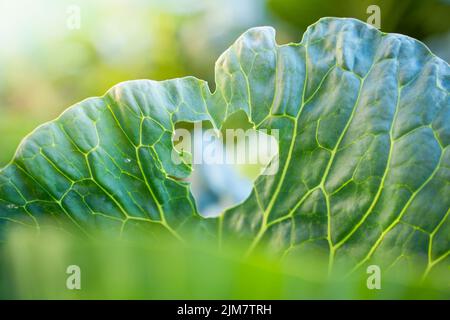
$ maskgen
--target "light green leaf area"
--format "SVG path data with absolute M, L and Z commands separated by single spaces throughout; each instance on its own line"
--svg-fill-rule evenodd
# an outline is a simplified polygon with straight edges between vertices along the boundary
M 160 233 L 186 241 L 193 232 L 199 238 L 225 243 L 235 241 L 248 253 L 257 248 L 268 248 L 285 256 L 313 252 L 326 255 L 330 269 L 341 260 L 355 269 L 376 258 L 389 267 L 413 264 L 426 274 L 437 265 L 448 264 L 450 243 L 450 105 L 449 101 L 450 75 L 449 65 L 431 53 L 422 43 L 402 35 L 382 33 L 367 24 L 351 19 L 326 18 L 309 27 L 299 44 L 276 45 L 274 29 L 262 27 L 248 30 L 218 59 L 216 66 L 216 91 L 211 93 L 206 82 L 190 77 L 165 81 L 138 80 L 118 84 L 101 97 L 87 99 L 70 108 L 57 119 L 38 128 L 24 139 L 11 163 L 0 172 L 0 222 L 3 230 L 16 224 L 41 230 L 50 224 L 65 228 L 76 227 L 89 235 L 104 229 L 119 234 L 142 232 L 159 237 Z M 211 121 L 218 129 L 230 115 L 241 110 L 245 111 L 256 129 L 279 129 L 279 171 L 274 175 L 260 176 L 255 182 L 251 195 L 241 204 L 226 211 L 218 218 L 203 218 L 198 213 L 187 183 L 183 181 L 191 172 L 188 164 L 175 165 L 171 158 L 173 148 L 172 135 L 176 122 Z

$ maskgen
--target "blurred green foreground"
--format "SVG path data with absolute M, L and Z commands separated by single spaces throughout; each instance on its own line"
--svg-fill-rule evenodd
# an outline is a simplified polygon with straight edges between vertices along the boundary
M 328 276 L 323 270 L 325 265 L 317 256 L 301 261 L 282 261 L 260 254 L 244 259 L 237 252 L 239 248 L 218 251 L 217 247 L 197 244 L 190 246 L 169 242 L 156 244 L 149 240 L 129 240 L 107 239 L 87 241 L 55 231 L 47 231 L 39 236 L 21 231 L 11 233 L 7 242 L 0 246 L 0 299 L 321 299 L 448 299 L 450 295 L 448 273 L 436 273 L 422 282 L 402 271 L 396 274 L 381 274 L 381 289 L 367 289 L 367 280 L 370 275 L 364 270 L 350 277 L 338 272 Z M 79 266 L 81 290 L 69 290 L 65 284 L 72 274 L 65 273 L 70 265 Z

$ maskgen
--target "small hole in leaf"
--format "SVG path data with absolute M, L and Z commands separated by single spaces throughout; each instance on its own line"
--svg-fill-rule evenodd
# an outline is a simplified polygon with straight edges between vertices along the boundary
M 235 113 L 228 118 L 220 131 L 214 129 L 209 121 L 192 123 L 180 122 L 175 125 L 176 132 L 184 131 L 185 135 L 182 137 L 178 136 L 174 143 L 175 149 L 181 153 L 184 159 L 191 163 L 193 171 L 187 179 L 191 184 L 191 191 L 196 201 L 197 207 L 201 215 L 206 217 L 217 216 L 226 209 L 242 202 L 250 195 L 254 181 L 266 168 L 278 152 L 278 144 L 277 139 L 266 132 L 255 130 L 243 110 Z

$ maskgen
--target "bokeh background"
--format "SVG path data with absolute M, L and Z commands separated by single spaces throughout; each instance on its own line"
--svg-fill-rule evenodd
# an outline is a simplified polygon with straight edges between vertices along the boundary
M 381 8 L 381 31 L 402 33 L 424 41 L 436 54 L 446 60 L 450 61 L 450 0 L 340 0 L 100 0 L 0 0 L 0 168 L 10 160 L 20 140 L 40 123 L 53 119 L 65 108 L 89 96 L 101 95 L 109 88 L 120 81 L 143 78 L 158 80 L 191 75 L 207 80 L 214 87 L 214 61 L 246 28 L 263 25 L 270 25 L 276 28 L 278 43 L 298 42 L 307 26 L 325 16 L 354 17 L 366 21 L 369 15 L 366 11 L 369 5 L 376 4 Z M 73 16 L 78 11 L 80 15 L 79 28 L 73 28 Z

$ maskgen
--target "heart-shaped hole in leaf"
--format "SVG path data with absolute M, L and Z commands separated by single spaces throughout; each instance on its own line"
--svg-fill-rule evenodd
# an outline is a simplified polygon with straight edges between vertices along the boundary
M 214 129 L 212 124 L 208 121 L 192 123 L 180 122 L 176 124 L 176 132 L 174 136 L 174 148 L 181 153 L 184 159 L 192 165 L 193 173 L 185 180 L 191 183 L 191 189 L 199 211 L 201 215 L 207 217 L 218 216 L 226 209 L 243 202 L 250 194 L 253 187 L 254 180 L 261 174 L 269 174 L 275 170 L 268 170 L 278 153 L 278 141 L 274 132 L 269 133 L 253 129 L 254 125 L 249 121 L 247 115 L 243 111 L 238 111 L 227 118 L 224 124 L 220 130 Z

